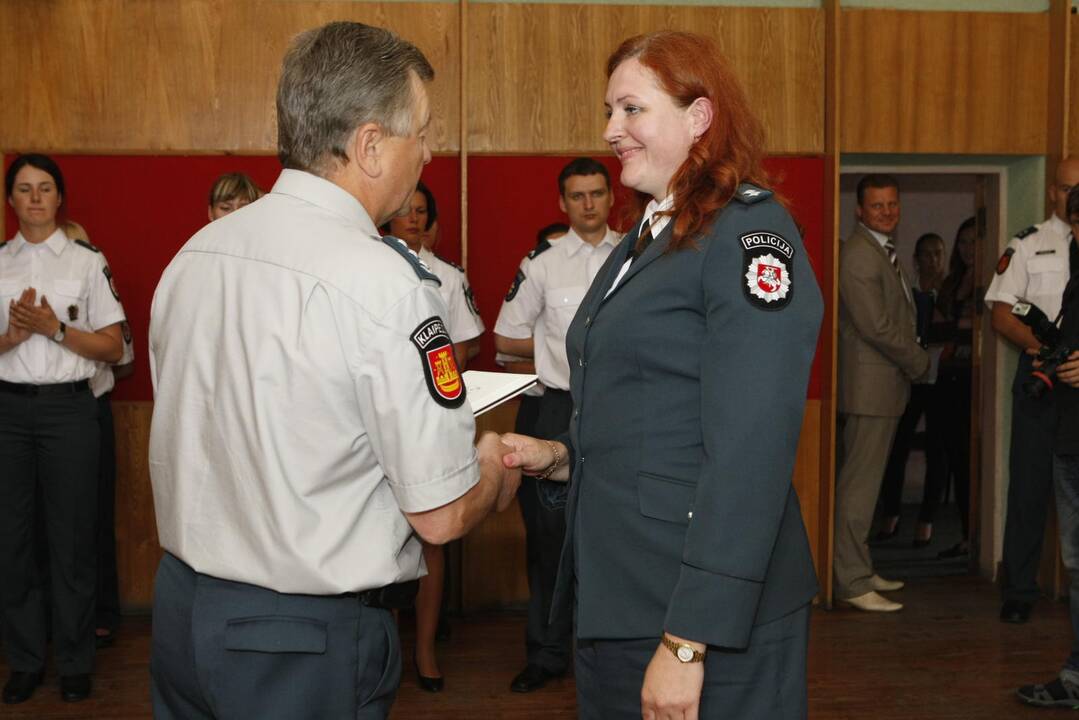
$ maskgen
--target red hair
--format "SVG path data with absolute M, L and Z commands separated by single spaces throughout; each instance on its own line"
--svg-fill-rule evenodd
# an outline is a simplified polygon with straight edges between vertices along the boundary
M 694 33 L 663 31 L 627 38 L 607 61 L 607 78 L 624 62 L 634 58 L 654 75 L 660 88 L 667 93 L 678 107 L 687 108 L 698 98 L 709 99 L 713 108 L 712 122 L 702 136 L 690 147 L 688 157 L 672 177 L 670 189 L 673 194 L 673 233 L 669 249 L 676 250 L 686 247 L 732 198 L 739 184 L 746 182 L 767 188 L 769 178 L 762 165 L 764 138 L 763 127 L 750 108 L 740 83 L 712 40 Z M 635 223 L 652 197 L 637 190 L 624 208 L 629 220 Z

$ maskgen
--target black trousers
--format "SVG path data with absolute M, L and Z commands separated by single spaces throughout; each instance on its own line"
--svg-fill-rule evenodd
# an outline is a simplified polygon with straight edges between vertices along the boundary
M 911 450 L 917 424 L 922 416 L 926 416 L 926 475 L 922 501 L 919 513 L 919 522 L 932 523 L 943 491 L 947 471 L 945 447 L 940 434 L 941 430 L 934 412 L 940 404 L 937 398 L 939 391 L 934 385 L 914 384 L 911 389 L 910 399 L 898 425 L 885 470 L 881 493 L 881 511 L 886 518 L 900 515 L 907 460 Z
M 946 455 L 947 476 L 954 482 L 954 493 L 959 514 L 963 540 L 969 540 L 970 498 L 970 462 L 972 375 L 970 367 L 941 368 L 936 384 L 937 392 L 934 402 L 936 406 L 932 412 L 937 429 L 933 430 L 942 438 Z M 937 492 L 938 499 L 946 488 L 944 482 Z
M 5 653 L 12 671 L 37 671 L 45 666 L 47 637 L 46 604 L 34 546 L 37 487 L 40 491 L 51 581 L 52 635 L 56 664 L 61 675 L 91 673 L 94 655 L 95 553 L 99 432 L 97 404 L 89 390 L 59 395 L 22 395 L 0 390 L 0 514 L 0 591 Z
M 1032 366 L 1029 356 L 1022 354 L 1012 390 L 1013 403 L 1012 410 L 1008 497 L 1002 559 L 1002 594 L 1005 601 L 1034 602 L 1040 594 L 1037 582 L 1048 508 L 1052 490 L 1052 463 L 1056 413 L 1052 391 L 1039 399 L 1031 399 L 1021 389 L 1022 383 L 1029 379 Z
M 98 495 L 97 577 L 96 590 L 96 627 L 115 631 L 119 623 L 120 611 L 115 533 L 115 510 L 116 458 L 114 423 L 111 405 L 111 393 L 106 393 L 97 399 L 100 436 Z
M 572 612 L 569 607 L 561 608 L 554 622 L 550 622 L 553 594 L 566 528 L 564 509 L 551 510 L 540 503 L 535 478 L 523 477 L 518 493 L 518 499 L 526 531 L 526 561 L 530 596 L 526 632 L 526 643 L 528 663 L 542 668 L 551 674 L 561 674 L 569 667 L 572 648 Z M 548 389 L 538 404 L 531 434 L 540 438 L 554 438 L 568 429 L 573 407 L 569 392 Z
M 160 563 L 155 580 L 151 660 L 152 711 L 156 720 L 246 720 L 253 718 L 272 720 L 374 719 L 387 717 L 400 681 L 401 659 L 396 626 L 389 610 L 365 606 L 356 596 L 324 596 L 284 594 L 251 585 L 214 578 L 197 572 L 167 552 Z
M 709 647 L 705 661 L 705 675 L 698 717 L 707 720 L 804 720 L 807 716 L 807 661 L 810 609 L 807 605 L 790 614 L 754 628 L 749 647 L 744 652 Z M 646 670 L 660 643 L 659 637 L 642 639 L 618 640 L 579 640 L 575 666 L 579 719 L 584 720 L 641 720 L 640 694 Z

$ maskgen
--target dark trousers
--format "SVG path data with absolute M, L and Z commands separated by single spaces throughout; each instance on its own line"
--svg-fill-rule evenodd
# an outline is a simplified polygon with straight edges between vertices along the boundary
M 52 635 L 56 664 L 61 675 L 85 674 L 92 671 L 94 654 L 95 551 L 99 433 L 96 402 L 88 390 L 63 395 L 19 395 L 0 390 L 0 520 L 0 605 L 2 609 L 4 649 L 12 671 L 38 671 L 46 663 L 47 611 L 34 545 L 37 497 L 43 505 L 44 534 L 47 538 L 51 583 Z
M 1029 398 L 1021 389 L 1021 384 L 1029 378 L 1032 366 L 1029 356 L 1021 355 L 1013 390 L 1008 497 L 1002 563 L 1002 593 L 1005 601 L 1034 602 L 1039 596 L 1037 579 L 1052 481 L 1053 438 L 1055 433 L 1056 411 L 1051 392 L 1039 399 Z
M 114 425 L 110 392 L 97 399 L 100 434 L 98 490 L 97 582 L 96 587 L 96 627 L 115 631 L 119 623 L 120 611 L 115 533 L 115 508 L 116 458 Z
M 530 593 L 526 634 L 527 661 L 553 674 L 563 674 L 569 665 L 572 646 L 572 616 L 570 607 L 561 608 L 554 621 L 550 621 L 554 589 L 566 528 L 564 508 L 550 509 L 540 502 L 534 478 L 524 476 L 518 491 L 518 499 L 526 531 L 526 558 L 529 589 Z M 568 392 L 548 389 L 540 400 L 531 434 L 540 438 L 553 438 L 565 432 L 568 427 L 572 410 L 572 399 Z
M 914 384 L 911 389 L 910 399 L 898 425 L 886 466 L 881 492 L 882 514 L 886 517 L 900 516 L 907 461 L 911 450 L 917 424 L 922 417 L 926 416 L 925 450 L 926 462 L 926 477 L 918 520 L 925 523 L 932 523 L 942 493 L 947 471 L 944 445 L 932 416 L 936 405 L 941 403 L 934 397 L 938 391 L 934 385 Z
M 155 581 L 151 659 L 152 707 L 156 720 L 249 719 L 316 720 L 346 718 L 374 719 L 387 717 L 399 684 L 401 668 L 399 640 L 391 612 L 366 606 L 355 596 L 321 596 L 284 594 L 251 585 L 217 579 L 197 572 L 167 552 L 160 563 Z
M 744 720 L 804 720 L 807 716 L 807 660 L 810 610 L 808 605 L 791 614 L 754 628 L 749 648 L 743 652 L 710 647 L 707 651 L 699 717 L 703 719 Z M 657 638 L 629 640 L 579 640 L 575 666 L 579 719 L 584 720 L 641 720 L 640 695 L 646 669 L 661 641 Z
M 949 476 L 954 484 L 954 494 L 960 518 L 963 540 L 969 540 L 970 498 L 970 479 L 972 374 L 970 368 L 943 368 L 939 374 L 936 385 L 937 390 L 931 414 L 933 421 L 933 432 L 942 440 L 946 458 L 947 473 L 939 488 L 935 490 L 938 499 L 943 495 L 947 485 L 946 481 Z

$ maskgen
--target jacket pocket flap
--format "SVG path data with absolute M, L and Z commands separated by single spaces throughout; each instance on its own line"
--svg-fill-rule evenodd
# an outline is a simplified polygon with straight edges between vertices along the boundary
M 688 525 L 693 508 L 696 486 L 677 479 L 646 473 L 639 473 L 637 478 L 640 513 L 647 517 Z
M 307 618 L 278 616 L 261 616 L 228 620 L 225 635 L 225 647 L 229 650 L 275 653 L 299 653 L 322 654 L 326 651 L 326 622 Z

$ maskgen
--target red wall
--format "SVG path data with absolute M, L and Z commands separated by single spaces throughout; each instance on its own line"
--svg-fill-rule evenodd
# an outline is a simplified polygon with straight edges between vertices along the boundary
M 121 400 L 148 400 L 152 398 L 146 344 L 150 302 L 161 272 L 181 245 L 206 222 L 207 193 L 214 179 L 223 172 L 245 171 L 262 187 L 269 191 L 279 171 L 277 158 L 241 156 L 57 156 L 67 184 L 66 215 L 84 225 L 92 241 L 107 255 L 136 339 L 136 374 L 118 385 L 114 396 Z M 488 332 L 493 328 L 502 301 L 522 256 L 534 246 L 536 230 L 547 224 L 567 219 L 558 209 L 557 175 L 569 157 L 499 157 L 486 156 L 469 158 L 469 275 Z M 824 160 L 814 157 L 771 158 L 767 164 L 805 233 L 805 243 L 812 260 L 821 257 Z M 458 157 L 436 157 L 422 175 L 438 200 L 442 242 L 436 250 L 445 259 L 460 262 L 460 165 Z M 489 332 L 483 338 L 483 351 L 472 367 L 493 370 L 493 342 Z M 621 191 L 617 160 L 604 157 L 615 185 L 616 197 Z M 809 390 L 810 398 L 820 397 L 820 372 L 815 366 Z M 18 225 L 9 207 L 5 223 L 8 237 L 13 236 Z M 4 169 L 13 157 L 4 157 Z

